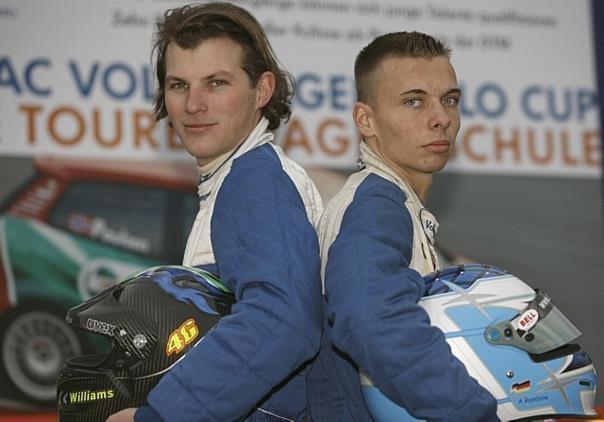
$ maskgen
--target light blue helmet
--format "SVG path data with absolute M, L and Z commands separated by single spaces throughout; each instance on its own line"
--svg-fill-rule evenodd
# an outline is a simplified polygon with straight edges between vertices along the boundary
M 530 287 L 520 279 L 505 271 L 491 266 L 474 264 L 448 268 L 425 276 L 426 294 L 419 303 L 428 312 L 432 324 L 443 331 L 454 355 L 463 363 L 470 374 L 498 400 L 497 416 L 505 421 L 527 418 L 564 416 L 597 416 L 594 405 L 597 382 L 595 370 L 590 358 L 578 345 L 570 343 L 582 334 L 553 304 L 548 295 Z M 384 396 L 365 375 L 360 374 L 363 391 L 369 410 L 376 421 L 415 421 L 407 412 Z

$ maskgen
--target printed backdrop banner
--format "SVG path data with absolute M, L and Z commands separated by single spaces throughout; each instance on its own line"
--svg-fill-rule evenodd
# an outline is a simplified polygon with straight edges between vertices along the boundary
M 450 172 L 600 177 L 602 161 L 590 5 L 588 1 L 553 0 L 482 2 L 467 0 L 348 1 L 310 0 L 237 0 L 239 4 L 252 12 L 263 24 L 283 65 L 293 74 L 297 82 L 293 114 L 289 123 L 277 132 L 277 141 L 289 155 L 305 166 L 352 170 L 356 159 L 358 138 L 350 116 L 355 99 L 353 64 L 357 52 L 378 34 L 402 30 L 418 30 L 436 35 L 450 44 L 463 95 L 461 106 L 462 124 Z M 154 85 L 150 54 L 155 21 L 165 10 L 183 3 L 165 0 L 68 0 L 40 1 L 0 0 L 0 155 L 47 156 L 51 155 L 144 160 L 179 160 L 189 159 L 164 121 L 156 123 L 151 112 Z

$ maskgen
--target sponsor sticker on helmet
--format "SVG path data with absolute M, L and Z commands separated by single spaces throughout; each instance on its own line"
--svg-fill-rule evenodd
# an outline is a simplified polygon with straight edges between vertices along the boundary
M 519 329 L 525 332 L 530 330 L 537 322 L 539 318 L 539 314 L 536 310 L 532 309 L 528 309 L 520 315 L 515 321 L 516 329 Z
M 113 389 L 108 389 L 106 390 L 101 390 L 93 391 L 89 390 L 70 392 L 68 394 L 68 402 L 71 404 L 75 404 L 84 403 L 88 402 L 101 400 L 112 399 L 115 394 Z
M 86 319 L 86 327 L 88 330 L 109 336 L 112 336 L 115 329 L 115 326 L 111 324 L 105 322 L 90 318 Z
M 528 392 L 531 388 L 531 384 L 530 380 L 525 380 L 524 382 L 518 383 L 512 385 L 512 392 L 518 394 L 520 394 Z
M 199 334 L 199 330 L 194 319 L 190 318 L 170 334 L 166 346 L 166 355 L 169 356 L 174 353 L 179 353 L 183 351 L 187 345 L 188 345 L 197 338 Z

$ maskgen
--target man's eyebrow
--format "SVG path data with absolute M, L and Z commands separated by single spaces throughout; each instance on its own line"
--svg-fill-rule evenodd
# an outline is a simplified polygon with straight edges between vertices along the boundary
M 203 79 L 207 80 L 216 78 L 217 77 L 223 77 L 227 76 L 228 77 L 232 77 L 233 75 L 233 73 L 229 71 L 225 70 L 220 70 L 204 77 Z
M 232 77 L 233 73 L 226 70 L 220 70 L 208 75 L 203 77 L 202 79 L 204 80 L 208 80 L 213 79 L 217 77 Z M 169 74 L 165 76 L 165 80 L 167 80 L 184 81 L 185 80 L 181 77 L 174 75 Z
M 400 93 L 401 96 L 412 94 L 419 95 L 427 95 L 427 93 L 425 90 L 417 88 L 418 89 L 413 89 Z M 444 94 L 445 96 L 454 94 L 457 95 L 461 95 L 461 90 L 458 88 L 451 88 Z
M 427 95 L 427 93 L 425 90 L 417 88 L 418 89 L 413 89 L 400 93 L 401 96 L 408 95 L 408 94 Z
M 445 93 L 445 96 L 454 94 L 459 96 L 463 93 L 462 92 L 459 88 L 453 88 L 451 89 Z

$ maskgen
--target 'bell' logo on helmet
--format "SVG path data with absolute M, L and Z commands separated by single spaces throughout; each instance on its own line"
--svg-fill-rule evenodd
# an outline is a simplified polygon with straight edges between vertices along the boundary
M 535 325 L 539 318 L 539 313 L 532 309 L 528 309 L 527 311 L 522 314 L 519 320 L 519 326 L 522 330 L 527 331 Z

